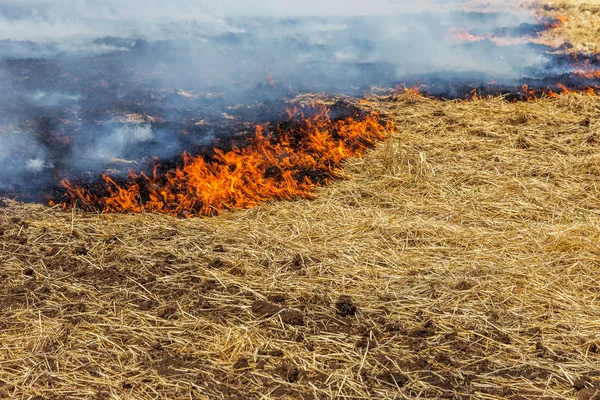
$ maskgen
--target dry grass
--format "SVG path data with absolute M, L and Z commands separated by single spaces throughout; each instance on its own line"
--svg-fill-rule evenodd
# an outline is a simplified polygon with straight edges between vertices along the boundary
M 566 18 L 565 23 L 546 33 L 549 42 L 557 46 L 566 41 L 573 45 L 573 51 L 584 53 L 600 53 L 600 0 L 544 0 L 545 5 L 542 14 L 553 18 L 562 17 Z
M 512 104 L 497 98 L 466 102 L 444 102 L 407 94 L 371 100 L 374 107 L 392 119 L 400 130 L 366 157 L 346 164 L 345 179 L 319 191 L 317 200 L 275 203 L 218 217 L 180 220 L 160 215 L 101 215 L 63 212 L 37 205 L 0 201 L 0 398 L 29 399 L 361 399 L 365 398 L 592 399 L 600 388 L 600 97 L 577 95 Z M 563 30 L 559 33 L 585 49 L 594 49 L 596 37 Z M 549 1 L 570 10 L 584 10 L 584 4 Z
M 469 102 L 443 102 L 407 95 L 373 100 L 375 107 L 393 118 L 400 131 L 365 158 L 347 164 L 346 179 L 320 191 L 318 200 L 276 203 L 215 218 L 180 220 L 158 215 L 117 215 L 65 214 L 57 210 L 11 202 L 0 211 L 0 261 L 3 265 L 0 298 L 0 386 L 4 397 L 72 399 L 307 398 L 574 398 L 580 388 L 598 384 L 600 359 L 600 314 L 598 288 L 600 281 L 600 155 L 600 98 L 571 95 L 511 105 L 498 98 Z M 592 398 L 584 388 L 582 400 Z
M 556 26 L 541 34 L 540 42 L 558 48 L 566 42 L 572 45 L 571 49 L 567 48 L 570 52 L 587 54 L 600 52 L 600 0 L 546 0 L 542 1 L 534 0 L 464 0 L 463 5 L 468 11 L 493 12 L 512 12 L 519 10 L 532 13 L 538 16 L 557 20 Z

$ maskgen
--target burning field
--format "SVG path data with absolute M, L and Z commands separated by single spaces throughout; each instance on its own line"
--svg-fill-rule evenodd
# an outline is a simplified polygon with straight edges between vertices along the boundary
M 122 9 L 112 0 L 101 6 L 66 1 L 60 8 L 42 0 L 7 1 L 0 6 L 0 71 L 2 94 L 0 123 L 0 398 L 29 399 L 441 399 L 600 399 L 600 153 L 600 63 L 599 6 L 595 1 L 501 2 L 458 1 L 412 5 L 407 2 L 363 4 L 353 1 L 303 7 L 266 2 L 222 6 L 179 0 L 167 9 L 152 0 L 135 12 Z

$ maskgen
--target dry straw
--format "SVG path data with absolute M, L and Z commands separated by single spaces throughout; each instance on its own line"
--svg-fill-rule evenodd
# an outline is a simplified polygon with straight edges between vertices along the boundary
M 101 215 L 72 212 L 6 201 L 0 211 L 0 397 L 19 399 L 312 399 L 416 398 L 533 399 L 591 399 L 599 381 L 600 351 L 600 195 L 600 98 L 576 94 L 512 105 L 499 97 L 469 102 L 444 102 L 407 94 L 370 99 L 370 105 L 393 121 L 400 130 L 364 158 L 346 163 L 343 180 L 319 191 L 316 201 L 278 202 L 213 218 L 182 220 L 160 215 Z
M 346 163 L 345 179 L 319 191 L 317 200 L 275 203 L 214 218 L 181 220 L 159 215 L 95 215 L 0 200 L 0 398 L 29 399 L 395 399 L 408 398 L 507 399 L 597 399 L 600 392 L 600 153 L 600 97 L 569 95 L 523 103 L 509 103 L 498 97 L 468 102 L 440 102 L 410 93 L 370 99 L 369 106 L 391 119 L 400 130 L 366 157 Z M 552 1 L 544 9 L 549 16 L 565 15 L 568 22 L 548 34 L 548 41 L 570 40 L 577 50 L 598 50 L 597 1 Z

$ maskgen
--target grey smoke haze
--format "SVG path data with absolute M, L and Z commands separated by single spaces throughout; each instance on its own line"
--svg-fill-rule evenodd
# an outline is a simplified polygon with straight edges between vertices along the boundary
M 527 12 L 521 11 L 481 20 L 450 11 L 450 6 L 458 2 L 378 0 L 369 1 L 345 0 L 283 2 L 275 0 L 173 0 L 168 2 L 155 0 L 105 0 L 101 2 L 89 0 L 4 0 L 0 6 L 0 56 L 16 58 L 37 57 L 50 57 L 67 54 L 96 54 L 130 51 L 131 42 L 111 43 L 97 40 L 109 37 L 178 42 L 180 59 L 174 60 L 177 64 L 186 63 L 189 68 L 198 65 L 194 74 L 209 74 L 202 78 L 207 81 L 229 75 L 247 74 L 254 69 L 272 68 L 276 75 L 301 74 L 309 63 L 384 63 L 395 69 L 394 73 L 400 77 L 412 74 L 444 70 L 477 72 L 510 75 L 543 61 L 541 57 L 516 49 L 498 57 L 491 57 L 484 51 L 448 46 L 447 31 L 451 27 L 485 30 L 536 22 Z M 214 38 L 235 37 L 237 44 L 214 43 Z M 153 53 L 149 62 L 154 62 L 162 55 Z
M 176 123 L 185 118 L 216 118 L 231 105 L 281 97 L 287 91 L 327 91 L 358 93 L 374 85 L 391 87 L 401 80 L 416 81 L 426 76 L 439 80 L 466 79 L 476 85 L 494 79 L 509 83 L 545 63 L 546 57 L 526 46 L 497 47 L 489 43 L 457 44 L 451 36 L 452 29 L 463 29 L 484 34 L 500 29 L 517 29 L 525 24 L 535 26 L 538 22 L 526 11 L 486 15 L 451 11 L 458 1 L 350 0 L 284 2 L 275 0 L 103 0 L 5 0 L 0 3 L 0 133 L 0 190 L 27 188 L 32 178 L 56 168 L 75 174 L 102 167 L 107 159 L 149 156 L 168 157 L 185 150 L 186 142 L 175 135 Z M 153 112 L 166 123 L 157 128 L 148 122 L 115 124 L 110 113 L 125 109 L 131 113 Z M 261 88 L 270 69 L 278 87 L 275 92 Z M 68 145 L 56 145 L 53 138 L 73 134 Z
M 31 176 L 37 175 L 44 169 L 52 167 L 46 164 L 47 155 L 45 150 L 32 135 L 24 134 L 21 132 L 2 131 L 0 135 L 0 191 L 7 190 L 14 186 L 21 186 Z

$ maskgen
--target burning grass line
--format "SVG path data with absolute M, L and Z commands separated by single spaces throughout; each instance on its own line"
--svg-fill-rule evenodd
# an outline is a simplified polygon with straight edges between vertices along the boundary
M 247 147 L 233 149 L 227 152 L 214 148 L 215 155 L 209 159 L 184 153 L 182 166 L 163 174 L 159 172 L 160 164 L 156 165 L 152 175 L 130 173 L 127 183 L 123 183 L 103 174 L 105 196 L 91 190 L 74 185 L 68 180 L 64 180 L 63 184 L 70 198 L 63 203 L 65 210 L 73 210 L 78 203 L 84 210 L 110 212 L 158 212 L 179 216 L 214 215 L 226 210 L 238 208 L 249 208 L 271 199 L 288 200 L 299 198 L 314 198 L 314 187 L 327 183 L 338 176 L 342 161 L 351 157 L 362 156 L 366 151 L 387 136 L 392 127 L 380 125 L 379 116 L 374 112 L 358 120 L 353 117 L 332 121 L 325 106 L 314 104 L 311 116 L 307 116 L 299 109 L 288 109 L 291 129 L 279 127 L 274 132 L 257 125 L 255 136 Z

